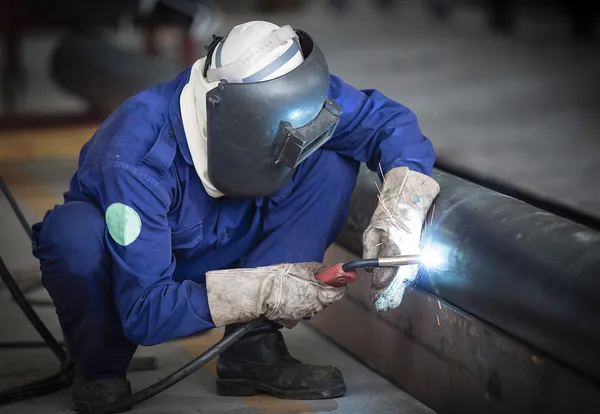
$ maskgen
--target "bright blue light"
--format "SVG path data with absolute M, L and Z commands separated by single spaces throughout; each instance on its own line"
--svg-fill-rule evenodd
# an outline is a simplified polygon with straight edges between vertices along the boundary
M 439 245 L 429 245 L 422 249 L 421 254 L 420 260 L 422 265 L 430 269 L 440 269 L 446 265 L 449 251 L 450 250 Z

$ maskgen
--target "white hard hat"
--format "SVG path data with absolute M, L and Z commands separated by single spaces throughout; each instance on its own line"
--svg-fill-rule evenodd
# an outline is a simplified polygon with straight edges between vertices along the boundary
M 234 27 L 224 40 L 219 43 L 214 51 L 207 76 L 207 81 L 225 80 L 230 83 L 240 83 L 264 81 L 281 76 L 291 71 L 300 65 L 304 59 L 294 31 L 290 26 L 280 27 L 272 23 L 263 21 L 252 21 Z
M 215 88 L 222 79 L 230 83 L 243 83 L 264 81 L 276 78 L 290 72 L 300 65 L 304 60 L 300 46 L 297 40 L 293 38 L 296 34 L 290 26 L 279 27 L 278 25 L 264 21 L 252 21 L 235 26 L 225 38 L 221 40 L 214 50 L 206 79 L 203 75 L 196 84 L 194 93 L 196 98 L 198 122 L 202 131 L 206 129 L 206 105 L 204 97 L 207 92 Z M 204 57 L 201 63 L 205 64 Z

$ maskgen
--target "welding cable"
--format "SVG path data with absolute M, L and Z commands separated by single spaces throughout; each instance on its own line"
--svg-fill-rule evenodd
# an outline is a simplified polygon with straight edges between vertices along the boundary
M 60 367 L 59 371 L 48 377 L 9 389 L 0 391 L 0 405 L 16 402 L 57 391 L 71 385 L 74 372 L 74 365 L 69 355 L 41 320 L 18 286 L 2 258 L 0 256 L 0 277 L 16 302 L 41 337 L 60 362 Z M 31 240 L 32 232 L 23 213 L 4 180 L 0 176 L 0 188 Z M 38 346 L 39 342 L 31 342 L 30 345 Z M 8 343 L 7 348 L 14 344 Z
M 67 356 L 65 351 L 41 320 L 37 314 L 30 305 L 27 300 L 18 287 L 18 286 L 10 274 L 2 258 L 0 256 L 0 275 L 5 285 L 9 290 L 13 297 L 28 319 L 44 340 L 55 355 L 61 360 L 66 360 Z
M 32 230 L 23 213 L 11 192 L 6 184 L 0 176 L 0 187 L 3 193 L 10 205 L 17 217 L 19 221 L 29 238 L 31 240 L 33 236 L 32 234 Z
M 4 390 L 0 392 L 0 404 L 4 404 L 19 401 L 40 395 L 56 391 L 69 386 L 72 381 L 71 375 L 74 370 L 73 365 L 67 353 L 61 344 L 55 338 L 44 324 L 28 302 L 11 275 L 2 258 L 0 256 L 0 276 L 13 297 L 30 322 L 43 339 L 47 345 L 59 360 L 61 364 L 60 370 L 56 373 L 46 378 L 10 389 Z
M 356 260 L 348 262 L 342 265 L 343 272 L 347 272 L 353 270 L 362 268 L 369 269 L 373 267 L 377 267 L 379 263 L 379 259 L 359 259 L 361 260 Z
M 166 377 L 146 388 L 128 397 L 113 403 L 103 404 L 101 406 L 83 412 L 87 414 L 108 414 L 129 409 L 133 406 L 145 401 L 176 384 L 190 375 L 202 367 L 220 354 L 248 332 L 263 322 L 259 320 L 249 322 L 237 328 L 214 345 L 202 354 L 178 370 Z

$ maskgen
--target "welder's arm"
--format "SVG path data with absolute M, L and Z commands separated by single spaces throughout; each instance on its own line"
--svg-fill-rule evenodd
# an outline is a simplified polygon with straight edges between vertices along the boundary
M 416 115 L 407 107 L 387 97 L 377 90 L 359 90 L 351 86 L 338 77 L 331 75 L 328 96 L 336 101 L 341 106 L 343 113 L 332 138 L 325 144 L 323 148 L 334 150 L 341 155 L 366 163 L 369 169 L 376 172 L 381 176 L 395 167 L 407 167 L 413 171 L 430 175 L 435 159 L 435 153 L 431 141 L 422 134 Z
M 344 155 L 366 163 L 369 168 L 379 174 L 383 187 L 376 211 L 363 235 L 363 255 L 364 259 L 405 254 L 418 254 L 421 248 L 420 237 L 426 215 L 440 189 L 436 181 L 430 177 L 435 157 L 433 145 L 421 132 L 416 116 L 410 109 L 374 90 L 359 91 L 333 75 L 330 84 L 329 96 L 339 103 L 343 111 L 340 122 L 335 134 L 325 146 Z M 371 299 L 379 312 L 395 308 L 401 304 L 406 286 L 415 280 L 418 270 L 418 265 L 395 268 L 374 268 L 371 290 Z
M 248 322 L 262 317 L 277 322 L 291 329 L 303 318 L 314 316 L 332 303 L 341 299 L 345 292 L 345 287 L 333 287 L 317 281 L 315 275 L 328 267 L 319 262 L 304 262 L 302 263 L 283 263 L 257 267 L 250 267 L 210 271 L 206 273 L 206 282 L 209 306 L 214 323 L 218 326 Z
M 316 281 L 316 274 L 328 268 L 321 263 L 325 251 L 343 224 L 343 216 L 333 216 L 333 212 L 344 211 L 348 203 L 341 191 L 331 192 L 332 185 L 327 180 L 336 180 L 335 176 L 319 173 L 319 168 L 311 164 L 316 160 L 314 156 L 301 165 L 285 188 L 265 200 L 263 224 L 259 242 L 249 254 L 239 260 L 236 269 L 206 272 L 206 280 L 211 313 L 216 324 L 223 324 L 250 320 L 259 316 L 263 316 L 289 328 L 295 326 L 301 319 L 315 315 L 343 297 L 346 291 L 344 287 L 335 288 Z
M 99 199 L 107 221 L 106 243 L 111 267 L 116 303 L 126 335 L 135 342 L 142 345 L 152 345 L 176 338 L 191 335 L 214 327 L 209 311 L 205 286 L 189 281 L 178 283 L 171 279 L 176 264 L 171 247 L 171 233 L 167 218 L 167 213 L 171 204 L 170 196 L 148 172 L 120 162 L 107 162 L 86 173 L 80 180 L 84 190 Z
M 406 167 L 396 167 L 389 171 L 385 176 L 384 182 L 377 207 L 368 226 L 363 234 L 363 258 L 370 258 L 417 254 L 421 253 L 421 235 L 427 213 L 440 190 L 438 183 L 429 176 L 410 170 Z M 397 268 L 374 268 L 371 289 L 371 299 L 378 311 L 385 311 L 396 308 L 401 304 L 406 287 L 416 279 L 419 270 L 418 265 L 411 265 Z

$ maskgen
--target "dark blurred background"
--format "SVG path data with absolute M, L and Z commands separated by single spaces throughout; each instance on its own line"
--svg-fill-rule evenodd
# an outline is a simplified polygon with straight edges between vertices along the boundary
M 204 55 L 211 33 L 224 34 L 235 25 L 248 20 L 269 20 L 281 25 L 288 24 L 311 32 L 326 54 L 332 72 L 358 88 L 376 88 L 417 112 L 424 133 L 434 142 L 442 166 L 474 179 L 596 218 L 600 217 L 600 140 L 599 99 L 600 61 L 598 33 L 599 3 L 582 1 L 406 0 L 152 0 L 85 2 L 77 0 L 0 0 L 2 52 L 0 59 L 2 71 L 0 115 L 0 158 L 5 174 L 20 177 L 10 167 L 15 165 L 45 177 L 56 176 L 56 186 L 66 186 L 64 179 L 73 171 L 78 151 L 96 125 L 125 98 L 172 76 Z M 74 132 L 72 126 L 90 128 Z

